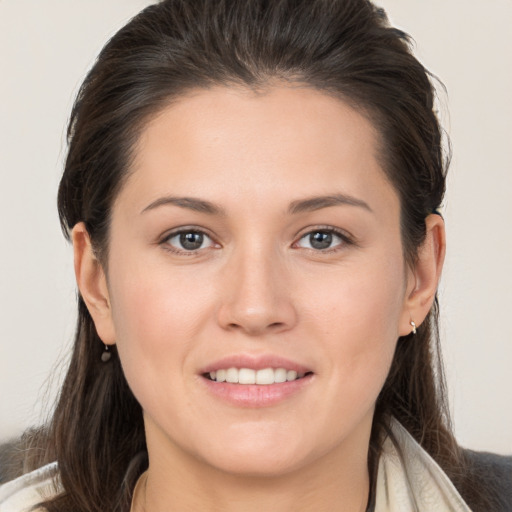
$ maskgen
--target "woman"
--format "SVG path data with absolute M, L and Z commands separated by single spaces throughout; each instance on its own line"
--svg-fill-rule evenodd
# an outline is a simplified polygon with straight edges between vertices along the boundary
M 488 486 L 451 434 L 437 349 L 437 288 L 445 251 L 444 226 L 438 211 L 444 195 L 446 164 L 428 73 L 409 52 L 406 35 L 388 26 L 384 13 L 363 0 L 211 1 L 167 0 L 145 10 L 111 39 L 86 79 L 74 107 L 69 128 L 69 151 L 59 191 L 59 210 L 64 231 L 73 241 L 77 282 L 80 290 L 78 326 L 72 360 L 51 425 L 33 439 L 40 469 L 4 487 L 2 510 L 24 510 L 38 505 L 51 511 L 234 510 L 506 510 L 503 496 Z

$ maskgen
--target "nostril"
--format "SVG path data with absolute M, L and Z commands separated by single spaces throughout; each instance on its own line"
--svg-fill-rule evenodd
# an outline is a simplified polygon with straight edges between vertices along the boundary
M 274 334 L 288 329 L 294 326 L 297 320 L 295 311 L 291 304 L 266 304 L 259 307 L 249 307 L 239 302 L 227 302 L 221 305 L 217 314 L 219 325 L 223 328 L 235 332 L 244 332 L 250 335 L 258 335 L 266 332 Z
M 227 327 L 233 330 L 240 329 L 252 331 L 256 332 L 262 331 L 266 329 L 277 330 L 283 328 L 286 324 L 283 322 L 274 322 L 269 324 L 265 327 L 264 325 L 246 325 L 245 327 L 242 325 L 234 322 L 230 322 Z

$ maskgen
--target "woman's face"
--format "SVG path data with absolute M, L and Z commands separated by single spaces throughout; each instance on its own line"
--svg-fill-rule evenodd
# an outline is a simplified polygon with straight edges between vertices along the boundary
M 193 461 L 230 472 L 254 474 L 282 474 L 329 457 L 354 457 L 367 449 L 374 404 L 386 378 L 399 335 L 410 332 L 407 299 L 411 281 L 403 259 L 399 218 L 399 198 L 380 167 L 376 132 L 367 119 L 341 101 L 312 89 L 282 86 L 257 94 L 244 89 L 222 87 L 194 92 L 166 108 L 145 127 L 137 147 L 132 172 L 113 205 L 107 282 L 111 327 L 96 323 L 103 340 L 116 343 L 128 383 L 144 410 L 150 458 Z

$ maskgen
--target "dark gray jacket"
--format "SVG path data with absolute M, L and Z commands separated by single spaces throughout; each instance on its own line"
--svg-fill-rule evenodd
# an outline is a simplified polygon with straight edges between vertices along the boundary
M 482 504 L 477 502 L 479 499 L 474 500 L 470 495 L 466 496 L 461 492 L 463 497 L 474 512 L 512 512 L 512 456 L 504 456 L 486 452 L 478 452 L 470 450 L 464 450 L 469 463 L 469 470 L 473 477 L 471 480 L 475 479 L 482 484 L 482 487 L 487 490 L 489 499 L 493 502 L 493 510 L 484 509 Z

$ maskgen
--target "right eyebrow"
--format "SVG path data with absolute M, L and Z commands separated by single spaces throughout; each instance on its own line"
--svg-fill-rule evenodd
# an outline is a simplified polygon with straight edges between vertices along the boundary
M 317 196 L 292 202 L 289 208 L 289 213 L 294 214 L 317 210 L 334 206 L 342 205 L 346 205 L 360 207 L 372 213 L 374 212 L 369 205 L 364 201 L 360 199 L 350 195 L 338 193 L 336 194 L 321 196 Z
M 219 206 L 211 202 L 196 198 L 188 197 L 164 196 L 152 202 L 141 211 L 141 214 L 155 209 L 162 206 L 172 205 L 211 215 L 225 215 L 224 210 Z

